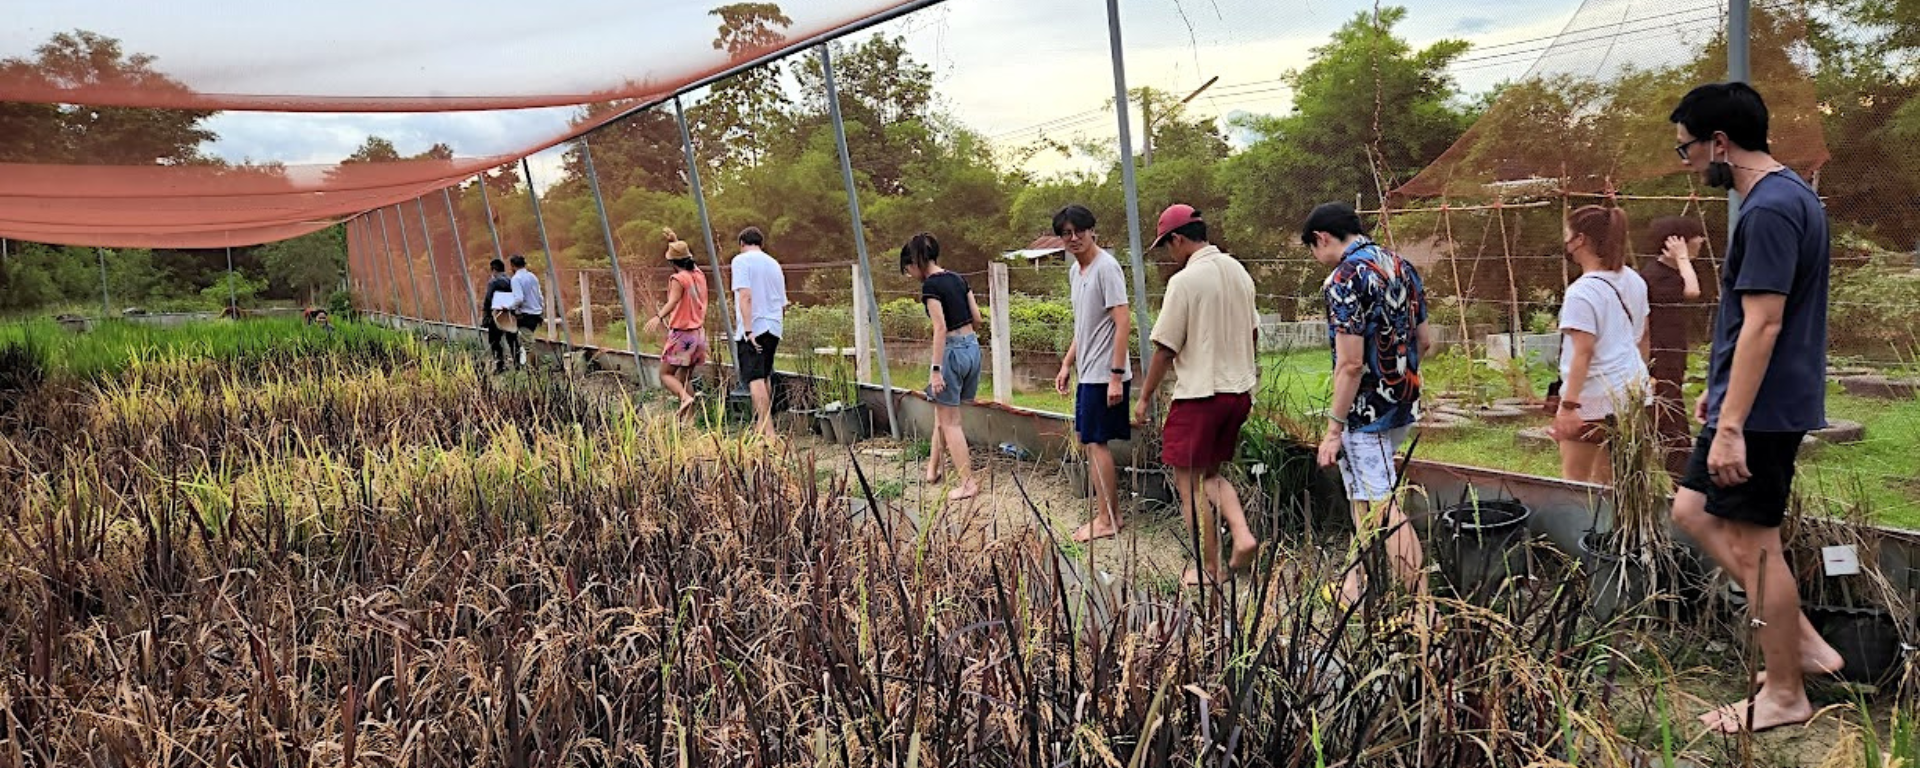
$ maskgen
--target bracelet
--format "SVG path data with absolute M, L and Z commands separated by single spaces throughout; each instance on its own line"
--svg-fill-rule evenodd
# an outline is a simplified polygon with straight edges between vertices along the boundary
M 1110 374 L 1117 375 L 1124 375 L 1126 372 L 1124 368 L 1110 368 Z

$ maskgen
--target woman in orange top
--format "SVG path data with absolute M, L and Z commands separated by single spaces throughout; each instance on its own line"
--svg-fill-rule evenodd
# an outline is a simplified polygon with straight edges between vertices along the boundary
M 708 346 L 703 329 L 708 300 L 708 280 L 692 258 L 688 244 L 677 237 L 672 229 L 663 229 L 667 244 L 665 258 L 675 269 L 671 277 L 666 303 L 647 324 L 650 331 L 663 323 L 667 326 L 667 338 L 662 353 L 661 381 L 666 388 L 680 399 L 678 414 L 683 417 L 690 413 L 696 401 L 690 387 L 691 377 L 708 356 Z

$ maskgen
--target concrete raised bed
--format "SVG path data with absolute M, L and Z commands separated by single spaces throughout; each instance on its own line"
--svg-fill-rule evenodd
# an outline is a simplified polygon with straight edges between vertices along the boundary
M 1908 400 L 1920 395 L 1920 378 L 1897 378 L 1880 375 L 1868 375 L 1842 378 L 1838 381 L 1848 393 L 1861 397 L 1886 400 Z
M 1842 419 L 1829 419 L 1829 427 L 1811 432 L 1809 436 L 1825 443 L 1842 444 L 1848 444 L 1860 442 L 1864 439 L 1865 435 L 1864 425 L 1858 422 Z
M 1437 409 L 1438 412 L 1479 421 L 1497 423 L 1519 421 L 1529 416 L 1531 412 L 1518 407 L 1502 405 L 1476 406 L 1443 406 Z
M 1515 436 L 1516 443 L 1519 447 L 1531 449 L 1557 449 L 1557 442 L 1549 436 L 1547 427 L 1541 426 L 1539 427 L 1528 427 L 1516 431 Z

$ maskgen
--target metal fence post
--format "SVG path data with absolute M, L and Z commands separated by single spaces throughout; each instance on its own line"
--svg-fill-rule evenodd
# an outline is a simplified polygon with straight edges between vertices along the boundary
M 1750 82 L 1750 20 L 1751 0 L 1729 0 L 1728 13 L 1728 80 L 1735 82 Z M 1728 189 L 1728 217 L 1727 244 L 1731 243 L 1733 235 L 1737 228 L 1742 200 L 1741 194 L 1735 189 Z
M 1132 147 L 1118 0 L 1106 0 L 1111 53 L 1114 76 L 1115 104 L 1118 117 L 1119 144 L 1135 297 L 1133 304 L 1135 323 L 1139 337 L 1140 363 L 1142 370 L 1148 366 L 1152 357 L 1151 330 L 1140 224 L 1138 192 Z
M 418 283 L 403 211 L 401 204 L 395 203 L 394 208 L 398 231 L 402 242 L 402 252 L 407 262 L 407 268 L 409 275 L 409 286 L 413 295 L 417 318 L 424 323 L 427 319 L 425 313 L 423 294 Z
M 736 336 L 734 314 L 730 304 L 730 286 L 724 278 L 718 256 L 718 252 L 707 205 L 704 196 L 696 155 L 680 97 L 676 93 L 674 100 L 679 132 L 682 141 L 691 193 L 694 198 L 713 272 L 713 283 L 723 310 L 727 331 L 727 351 L 729 358 L 737 358 L 730 347 Z
M 539 203 L 539 199 L 531 174 L 529 161 L 524 156 L 521 160 L 523 178 L 526 183 L 549 276 L 549 283 L 552 287 L 553 306 L 550 314 L 558 318 L 567 353 L 572 354 L 574 345 L 571 332 L 566 321 L 566 314 L 563 291 L 558 280 L 556 257 L 551 249 Z
M 234 270 L 231 246 L 226 246 L 225 251 L 227 270 L 227 280 L 229 287 L 230 311 L 237 316 L 237 288 L 234 283 L 235 270 Z
M 889 422 L 891 436 L 897 440 L 900 436 L 900 425 L 896 413 L 890 370 L 885 346 L 884 333 L 876 297 L 854 175 L 840 108 L 837 89 L 828 44 L 822 44 L 819 49 L 830 116 L 838 149 L 844 184 L 847 196 L 856 249 L 862 274 L 861 286 L 857 286 L 856 290 L 864 288 L 869 304 L 869 320 L 872 324 L 877 356 L 880 367 L 884 401 Z
M 104 253 L 104 248 L 96 247 L 96 252 L 99 264 L 101 278 L 102 300 L 102 320 L 111 316 L 110 304 L 111 304 L 108 285 L 107 270 Z
M 636 329 L 634 323 L 635 305 L 629 293 L 617 252 L 615 240 L 587 139 L 583 135 L 579 141 L 590 187 L 602 226 L 603 233 L 619 301 L 622 305 L 629 351 L 637 357 L 641 352 Z
M 478 328 L 483 322 L 478 304 L 479 294 L 470 273 L 467 255 L 460 235 L 456 213 L 448 188 L 442 187 L 441 192 L 446 206 L 450 228 L 457 254 L 463 282 L 469 295 L 469 307 L 472 312 L 473 325 Z
M 481 193 L 486 221 L 495 256 L 504 263 L 506 259 L 494 219 L 494 214 L 490 204 L 490 198 L 486 184 L 486 174 L 478 174 L 477 179 Z
M 431 240 L 431 233 L 424 208 L 424 196 L 416 198 L 416 206 L 420 221 L 425 250 L 429 260 L 430 274 L 436 296 L 436 300 L 441 312 L 440 321 L 445 324 L 452 325 L 452 319 L 445 302 L 442 277 L 433 253 L 433 246 Z
M 391 314 L 396 317 L 402 316 L 400 291 L 396 273 L 393 268 L 391 243 L 385 220 L 385 208 L 380 208 L 377 213 L 388 275 L 388 284 L 392 297 Z

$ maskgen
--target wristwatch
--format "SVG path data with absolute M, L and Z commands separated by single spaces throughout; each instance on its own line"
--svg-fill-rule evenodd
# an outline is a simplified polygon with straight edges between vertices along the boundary
M 937 372 L 941 370 L 941 365 L 937 364 L 931 365 L 931 370 Z
M 1126 371 L 1122 368 L 1111 368 L 1110 373 L 1114 375 L 1124 375 Z

